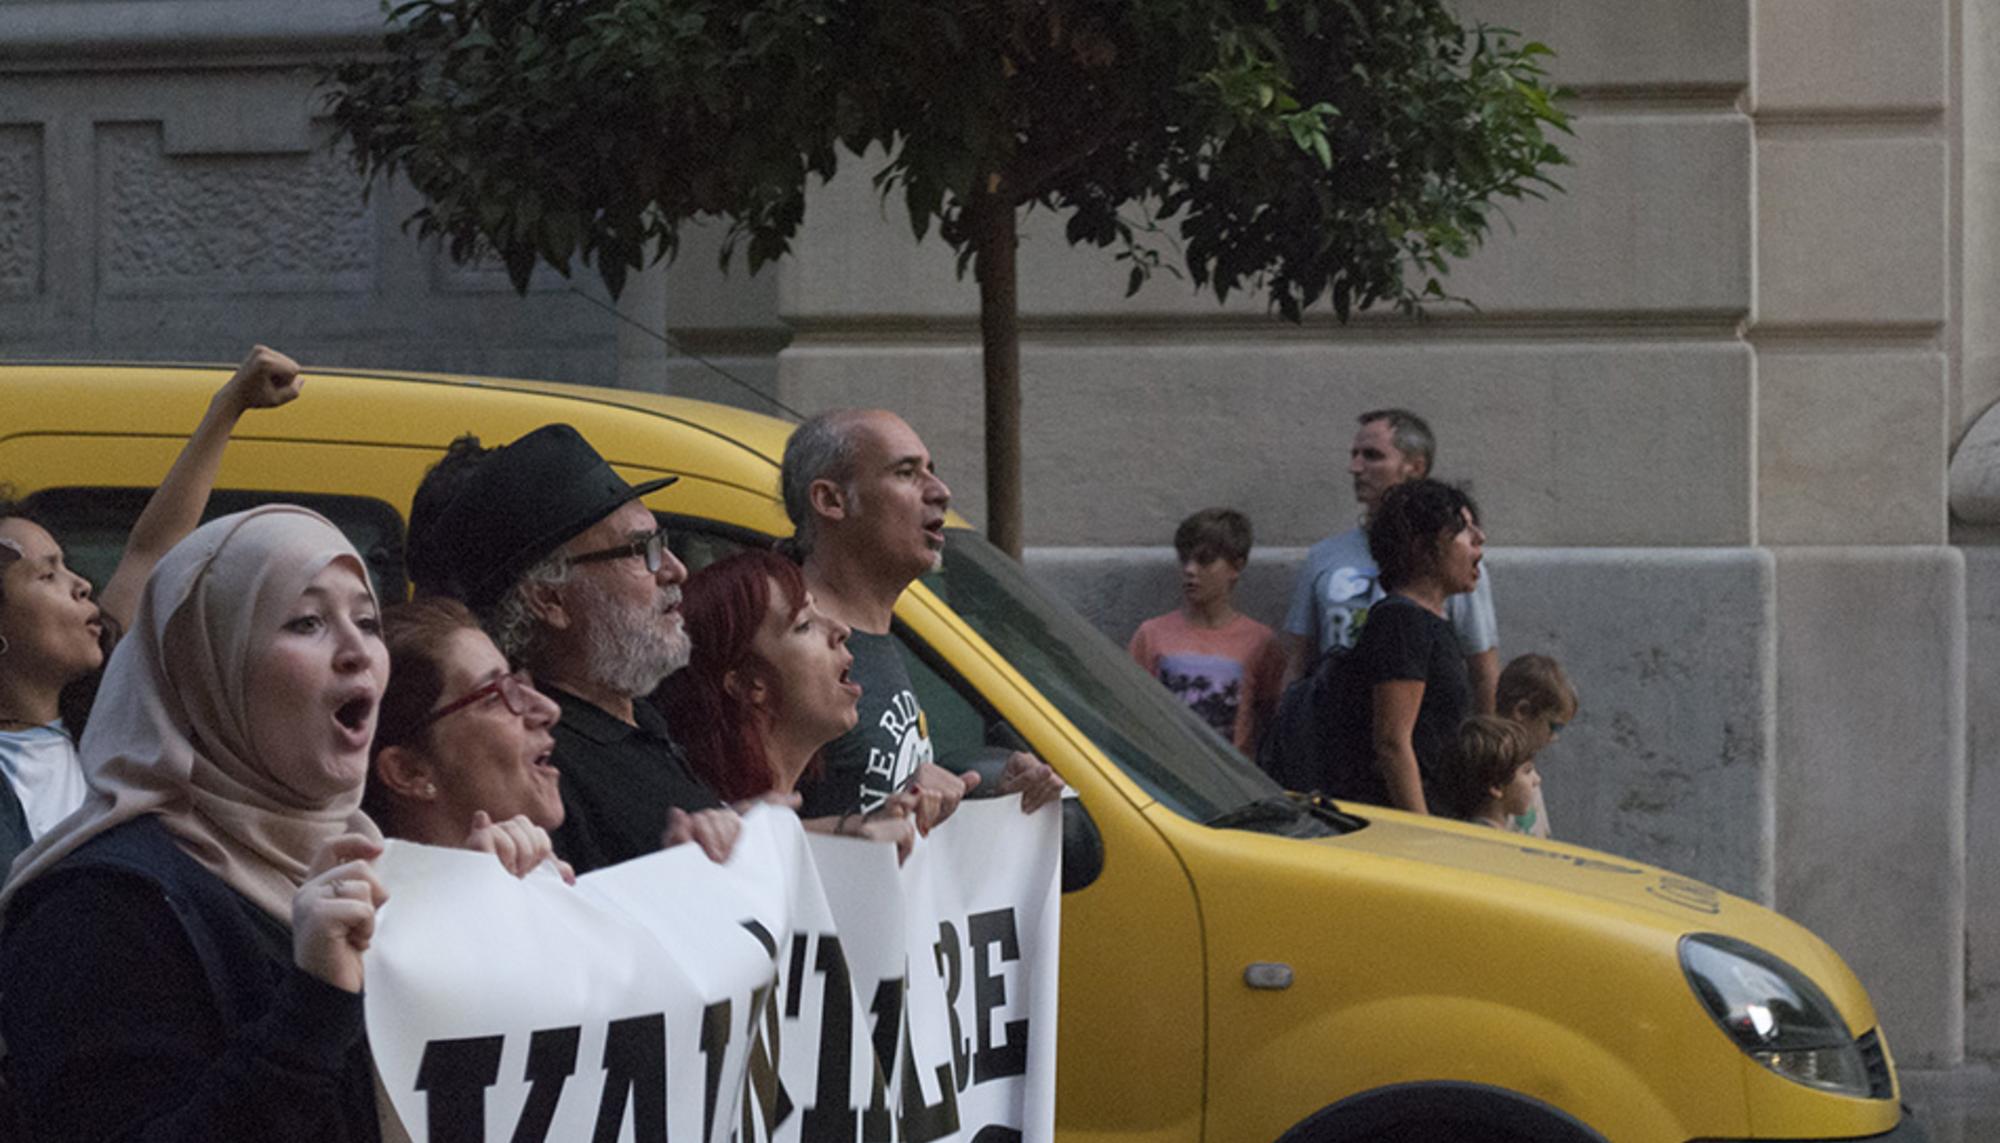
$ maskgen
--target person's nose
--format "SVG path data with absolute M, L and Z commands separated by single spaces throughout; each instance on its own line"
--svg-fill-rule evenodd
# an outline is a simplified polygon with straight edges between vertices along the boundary
M 663 549 L 661 553 L 661 563 L 659 568 L 654 574 L 657 583 L 662 586 L 680 584 L 688 578 L 688 569 L 673 553 L 670 549 Z
M 1363 472 L 1364 466 L 1362 458 L 1359 454 L 1351 453 L 1347 469 L 1350 475 L 1359 475 Z
M 1199 572 L 1199 566 L 1198 562 L 1190 558 L 1182 561 L 1180 569 L 1184 578 L 1192 578 Z
M 77 573 L 71 572 L 73 582 L 72 587 L 73 598 L 80 600 L 87 600 L 91 598 L 93 591 L 92 586 L 88 579 Z
M 829 626 L 829 638 L 834 647 L 844 647 L 848 641 L 851 634 L 851 627 L 838 619 L 827 617 L 826 621 Z
M 523 688 L 526 710 L 523 717 L 525 724 L 533 729 L 544 729 L 558 722 L 560 712 L 560 706 L 551 698 L 532 686 L 528 686 Z
M 927 503 L 934 503 L 941 507 L 948 506 L 952 495 L 950 488 L 941 477 L 934 472 L 929 472 L 928 477 L 925 499 Z
M 369 636 L 353 619 L 342 619 L 336 624 L 337 638 L 334 664 L 337 670 L 347 672 L 366 670 L 370 664 Z

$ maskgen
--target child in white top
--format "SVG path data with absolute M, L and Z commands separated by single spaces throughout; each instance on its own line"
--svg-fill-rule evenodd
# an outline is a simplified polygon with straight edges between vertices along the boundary
M 1496 699 L 1497 713 L 1521 726 L 1528 733 L 1532 752 L 1539 755 L 1577 715 L 1579 708 L 1578 694 L 1555 659 L 1542 654 L 1526 654 L 1509 661 L 1499 677 Z M 1515 830 L 1540 838 L 1550 837 L 1548 814 L 1538 785 L 1531 809 L 1510 819 Z

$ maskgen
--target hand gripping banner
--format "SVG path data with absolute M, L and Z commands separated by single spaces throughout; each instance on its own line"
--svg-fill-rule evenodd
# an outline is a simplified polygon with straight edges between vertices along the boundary
M 1054 1105 L 1060 818 L 1054 808 L 1023 816 L 1014 798 L 966 803 L 898 868 L 892 846 L 805 833 L 788 811 L 753 809 L 729 862 L 718 867 L 688 845 L 585 875 L 573 889 L 547 871 L 516 881 L 487 855 L 393 842 L 377 868 L 390 893 L 366 959 L 368 1033 L 381 1084 L 407 1137 L 419 1141 L 803 1143 L 996 1142 L 1051 1139 Z

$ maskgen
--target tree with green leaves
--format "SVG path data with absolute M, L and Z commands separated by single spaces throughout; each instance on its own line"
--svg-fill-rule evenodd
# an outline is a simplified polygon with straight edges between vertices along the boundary
M 335 68 L 332 113 L 364 176 L 404 175 L 427 201 L 411 221 L 461 262 L 493 251 L 521 290 L 538 262 L 569 276 L 578 261 L 593 266 L 615 296 L 630 272 L 677 252 L 682 225 L 701 218 L 725 220 L 724 266 L 742 246 L 752 272 L 785 254 L 805 215 L 808 183 L 866 155 L 886 156 L 872 177 L 884 197 L 900 197 L 919 241 L 936 231 L 978 282 L 985 379 L 988 533 L 1006 551 L 1020 551 L 1020 390 L 1015 256 L 1021 211 L 1040 207 L 1065 217 L 1067 241 L 1105 248 L 1129 264 L 1132 291 L 1163 267 L 1161 245 L 1176 245 L 1187 278 L 1224 300 L 1233 290 L 1261 290 L 1288 320 L 1324 299 L 1339 317 L 1382 303 L 1410 309 L 1448 296 L 1439 278 L 1487 234 L 1495 204 L 1553 187 L 1545 171 L 1566 160 L 1548 135 L 1568 126 L 1540 64 L 1548 49 L 1482 26 L 1467 27 L 1443 0 L 411 0 L 391 11 L 384 51 Z

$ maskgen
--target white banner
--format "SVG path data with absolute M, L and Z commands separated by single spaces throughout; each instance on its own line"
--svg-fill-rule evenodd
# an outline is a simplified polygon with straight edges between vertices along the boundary
M 891 1143 L 1044 1141 L 1053 1137 L 1060 815 L 1054 808 L 1024 816 L 1013 798 L 966 803 L 898 868 L 892 846 L 805 833 L 789 811 L 753 809 L 730 861 L 717 867 L 689 845 L 588 874 L 572 889 L 546 870 L 517 882 L 485 855 L 395 842 L 377 865 L 390 894 L 366 960 L 368 1034 L 380 1078 L 409 1136 L 420 1143 L 571 1141 L 598 1143 Z

